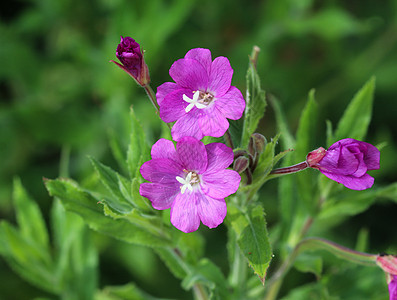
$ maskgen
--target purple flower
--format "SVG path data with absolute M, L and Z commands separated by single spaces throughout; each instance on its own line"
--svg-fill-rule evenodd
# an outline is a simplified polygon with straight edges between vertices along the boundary
M 388 285 L 389 290 L 390 300 L 397 300 L 397 275 L 391 275 L 392 278 Z
M 346 187 L 355 190 L 362 190 L 370 188 L 374 182 L 374 178 L 366 173 L 369 170 L 379 169 L 380 153 L 376 147 L 368 143 L 349 138 L 343 139 L 335 143 L 326 151 L 322 148 L 315 150 L 308 154 L 307 158 L 307 162 L 310 167 L 318 169 L 323 174 L 329 178 L 342 184 Z
M 117 47 L 116 56 L 119 60 L 121 64 L 112 60 L 110 61 L 117 65 L 135 79 L 138 84 L 142 86 L 146 86 L 150 82 L 150 78 L 148 68 L 144 60 L 143 55 L 140 49 L 140 45 L 136 41 L 130 37 L 125 37 L 124 39 L 121 35 L 121 40 Z
M 245 101 L 240 91 L 235 87 L 231 85 L 233 70 L 230 65 L 229 60 L 225 57 L 218 57 L 212 61 L 211 52 L 207 49 L 197 48 L 188 51 L 184 58 L 174 62 L 170 69 L 169 74 L 175 82 L 167 82 L 158 87 L 157 94 L 157 101 L 160 107 L 160 118 L 167 123 L 176 121 L 172 129 L 172 136 L 175 141 L 185 136 L 192 136 L 200 140 L 203 136 L 221 137 L 230 126 L 226 118 L 234 120 L 241 118 L 245 107 Z
M 232 170 L 226 169 L 233 161 L 233 150 L 221 143 L 213 143 L 205 145 L 200 141 L 192 137 L 183 137 L 177 142 L 176 151 L 172 141 L 161 139 L 154 144 L 151 151 L 152 160 L 145 162 L 140 169 L 142 176 L 151 183 L 142 183 L 140 187 L 140 194 L 149 199 L 155 209 L 160 210 L 171 208 L 171 222 L 175 227 L 184 232 L 191 232 L 197 230 L 201 222 L 210 228 L 216 227 L 224 221 L 227 210 L 224 198 L 236 192 L 241 179 L 238 173 Z

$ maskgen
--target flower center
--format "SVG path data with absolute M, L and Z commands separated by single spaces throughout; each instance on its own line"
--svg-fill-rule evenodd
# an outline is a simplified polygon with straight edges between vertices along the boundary
M 193 191 L 193 186 L 198 184 L 200 181 L 199 175 L 194 172 L 188 172 L 188 171 L 184 169 L 183 171 L 186 173 L 188 173 L 185 178 L 179 177 L 181 176 L 176 176 L 176 180 L 183 185 L 180 186 L 181 192 L 183 194 L 184 194 L 187 188 L 188 189 L 191 191 Z
M 189 113 L 188 112 L 195 106 L 199 109 L 201 109 L 205 108 L 213 101 L 214 97 L 211 93 L 207 92 L 197 91 L 195 91 L 192 98 L 190 98 L 185 94 L 183 94 L 183 100 L 189 103 L 189 105 L 185 108 L 185 112 Z

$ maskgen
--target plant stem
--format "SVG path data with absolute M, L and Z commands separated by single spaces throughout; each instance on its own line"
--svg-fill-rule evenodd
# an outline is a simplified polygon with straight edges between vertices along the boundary
M 265 298 L 267 300 L 272 300 L 276 299 L 278 293 L 282 283 L 283 278 L 292 266 L 297 256 L 302 252 L 306 250 L 311 250 L 311 251 L 319 249 L 326 250 L 338 257 L 355 263 L 367 266 L 376 266 L 376 259 L 377 255 L 365 253 L 353 250 L 325 239 L 319 238 L 305 238 L 297 244 L 292 252 L 277 271 L 268 282 L 269 289 Z M 311 221 L 308 219 L 302 231 L 306 230 L 310 225 Z
M 270 172 L 270 174 L 286 174 L 295 173 L 303 170 L 309 167 L 306 161 L 305 161 L 295 165 L 287 167 L 275 169 Z
M 156 99 L 156 96 L 153 90 L 150 85 L 147 85 L 143 87 L 145 90 L 151 102 L 155 108 L 158 115 L 159 115 L 159 106 Z

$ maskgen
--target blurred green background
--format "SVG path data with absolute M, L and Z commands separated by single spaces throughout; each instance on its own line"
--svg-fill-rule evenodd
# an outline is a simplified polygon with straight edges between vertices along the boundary
M 173 61 L 183 57 L 189 49 L 197 47 L 210 48 L 214 57 L 227 56 L 234 70 L 233 84 L 244 91 L 248 56 L 255 44 L 261 48 L 257 67 L 265 90 L 277 96 L 281 102 L 293 133 L 310 89 L 314 87 L 321 114 L 314 148 L 325 144 L 325 120 L 329 119 L 335 124 L 356 91 L 372 76 L 377 76 L 373 118 L 366 141 L 375 144 L 386 141 L 388 146 L 382 150 L 381 169 L 373 173 L 377 186 L 397 181 L 395 157 L 397 129 L 395 122 L 397 111 L 397 1 L 380 1 L 358 0 L 341 1 L 287 0 L 283 1 L 235 0 L 202 1 L 168 0 L 91 0 L 87 1 L 53 0 L 15 0 L 0 2 L 0 158 L 0 218 L 15 222 L 11 198 L 13 176 L 19 176 L 24 186 L 38 202 L 44 214 L 48 216 L 52 201 L 42 183 L 43 178 L 55 178 L 60 175 L 61 154 L 70 153 L 69 176 L 80 182 L 93 174 L 88 154 L 117 169 L 117 164 L 111 153 L 110 137 L 116 137 L 126 145 L 128 138 L 128 115 L 131 104 L 142 122 L 150 141 L 155 141 L 160 130 L 159 122 L 144 92 L 124 73 L 108 61 L 115 58 L 115 51 L 121 35 L 134 37 L 146 51 L 145 58 L 150 70 L 153 88 L 170 79 L 168 71 Z M 100 286 L 125 284 L 133 280 L 155 296 L 190 298 L 157 257 L 148 249 L 124 244 L 94 233 L 100 256 Z M 360 229 L 364 227 L 369 231 L 371 252 L 388 250 L 395 240 L 390 228 L 396 228 L 396 207 L 380 200 L 371 209 L 334 228 L 332 233 L 343 245 L 352 246 Z M 25 282 L 12 272 L 0 257 L 0 299 L 29 299 L 49 295 Z M 226 271 L 226 228 L 222 226 L 216 230 L 202 230 L 207 240 L 207 255 L 212 258 Z M 271 182 L 263 192 L 264 204 L 270 226 L 277 221 L 276 182 Z M 276 134 L 274 113 L 269 105 L 259 131 L 269 138 Z M 290 286 L 314 279 L 292 273 Z

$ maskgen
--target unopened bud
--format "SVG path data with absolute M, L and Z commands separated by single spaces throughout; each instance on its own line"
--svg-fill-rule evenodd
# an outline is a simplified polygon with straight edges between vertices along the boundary
M 326 149 L 325 149 L 322 147 L 312 151 L 307 155 L 306 160 L 307 163 L 309 167 L 313 168 L 318 169 L 318 163 L 322 160 L 326 153 Z
M 244 172 L 247 168 L 249 164 L 249 159 L 243 156 L 239 156 L 234 162 L 234 164 L 233 169 L 239 173 L 240 173 Z
M 376 261 L 377 265 L 383 269 L 386 273 L 393 275 L 397 275 L 397 257 L 392 255 L 379 255 L 378 257 L 377 255 Z
M 121 35 L 121 40 L 117 47 L 116 56 L 122 64 L 112 60 L 110 61 L 114 63 L 129 74 L 140 85 L 144 87 L 150 82 L 149 70 L 144 60 L 143 53 L 140 48 L 140 46 L 135 40 L 130 37 L 125 37 L 124 39 Z
M 250 154 L 254 156 L 257 152 L 259 154 L 263 152 L 264 148 L 266 147 L 267 141 L 265 137 L 261 134 L 257 133 L 253 133 L 251 136 L 248 148 Z

